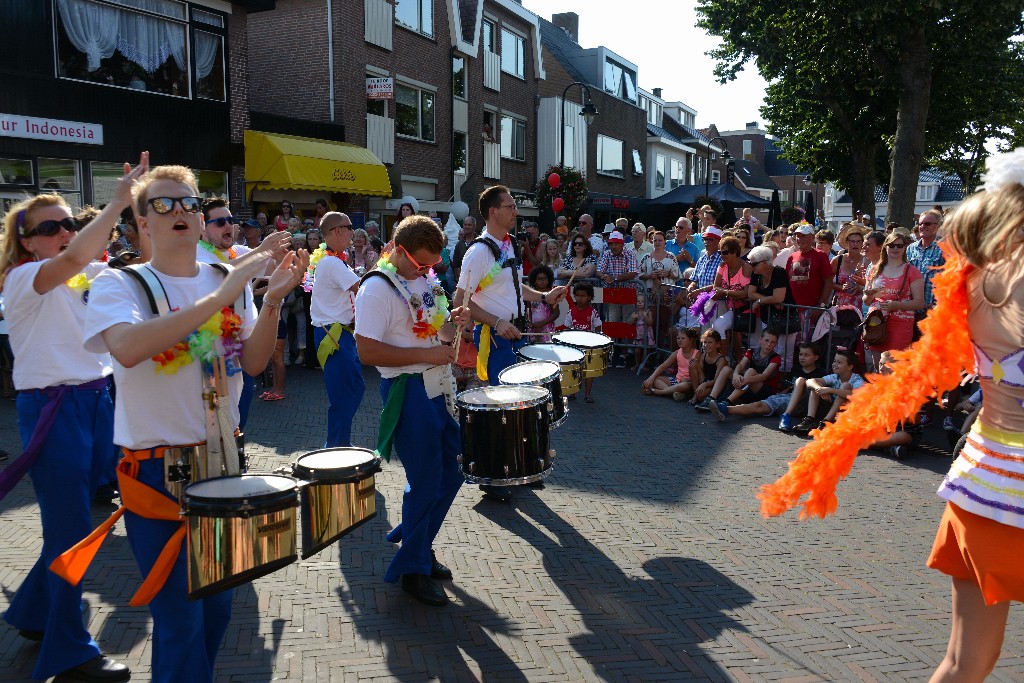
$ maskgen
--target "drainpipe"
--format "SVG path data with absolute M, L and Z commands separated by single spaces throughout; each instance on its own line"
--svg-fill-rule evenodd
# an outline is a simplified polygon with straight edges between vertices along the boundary
M 326 0 L 327 18 L 328 59 L 329 85 L 329 116 L 331 124 L 335 122 L 334 62 L 333 28 L 332 13 L 332 0 Z

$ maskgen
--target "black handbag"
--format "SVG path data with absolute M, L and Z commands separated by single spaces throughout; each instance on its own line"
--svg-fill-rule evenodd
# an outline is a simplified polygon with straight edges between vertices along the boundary
M 782 335 L 791 334 L 799 331 L 801 323 L 798 310 L 788 306 L 781 307 L 773 304 L 769 310 L 768 319 L 768 326 L 775 329 Z

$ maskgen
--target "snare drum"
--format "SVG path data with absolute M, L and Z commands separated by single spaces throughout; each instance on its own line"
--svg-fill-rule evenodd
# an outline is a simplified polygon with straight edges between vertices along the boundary
M 381 459 L 372 451 L 360 448 L 342 447 L 313 451 L 299 457 L 292 467 L 293 475 L 303 482 L 299 489 L 302 536 L 302 560 L 310 557 L 376 515 L 375 496 L 375 473 L 380 471 Z
M 529 483 L 545 478 L 553 466 L 554 453 L 547 448 L 552 409 L 550 392 L 545 388 L 533 386 L 507 386 L 488 386 L 459 393 L 456 400 L 459 410 L 462 443 L 461 466 L 467 482 L 491 485 L 513 485 Z
M 282 568 L 296 560 L 296 510 L 298 503 L 297 482 L 291 477 L 276 475 L 247 475 L 219 477 L 187 485 L 183 497 L 187 526 L 188 563 L 189 567 L 188 594 L 190 599 L 199 599 L 248 582 Z
M 610 363 L 613 347 L 613 342 L 611 338 L 605 335 L 588 331 L 574 330 L 567 330 L 554 334 L 553 341 L 557 344 L 565 345 L 579 350 L 584 354 L 583 367 L 583 378 L 591 378 L 603 376 Z
M 566 396 L 575 394 L 579 391 L 583 374 L 584 353 L 572 347 L 559 344 L 545 343 L 525 345 L 519 349 L 518 354 L 525 361 L 550 361 L 559 364 L 561 371 L 561 386 L 562 394 Z
M 553 410 L 551 428 L 559 427 L 568 415 L 567 399 L 562 396 L 560 382 L 561 372 L 559 366 L 553 362 L 547 361 L 528 361 L 510 366 L 499 373 L 499 382 L 503 385 L 521 386 L 526 385 L 539 386 L 545 388 L 551 393 Z

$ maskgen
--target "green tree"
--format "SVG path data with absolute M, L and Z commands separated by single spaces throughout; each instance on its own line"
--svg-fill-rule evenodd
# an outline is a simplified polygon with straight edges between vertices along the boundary
M 967 121 L 979 120 L 970 113 L 972 98 L 941 99 L 948 91 L 950 75 L 960 74 L 960 87 L 978 87 L 977 70 L 1008 50 L 1010 38 L 1020 33 L 1024 0 L 908 0 L 899 4 L 880 0 L 798 0 L 794 3 L 766 3 L 761 0 L 701 0 L 699 25 L 724 41 L 711 55 L 720 61 L 716 73 L 724 81 L 733 77 L 751 59 L 771 86 L 764 113 L 780 136 L 784 130 L 797 137 L 801 149 L 784 142 L 786 157 L 798 163 L 818 159 L 813 177 L 838 181 L 867 207 L 865 193 L 879 154 L 888 147 L 889 218 L 908 225 L 914 210 L 918 175 L 927 151 L 933 109 L 941 108 L 940 121 Z

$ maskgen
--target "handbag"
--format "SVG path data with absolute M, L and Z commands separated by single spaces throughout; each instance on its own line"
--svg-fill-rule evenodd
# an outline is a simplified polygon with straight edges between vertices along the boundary
M 862 340 L 868 346 L 877 347 L 885 343 L 887 336 L 887 315 L 879 309 L 871 309 L 862 324 Z M 904 276 L 897 294 L 897 301 L 902 297 L 907 278 L 909 274 L 909 263 L 904 267 Z
M 779 331 L 780 334 L 791 334 L 800 330 L 801 323 L 798 310 L 789 306 L 780 307 L 774 305 L 769 309 L 768 320 L 768 326 Z

